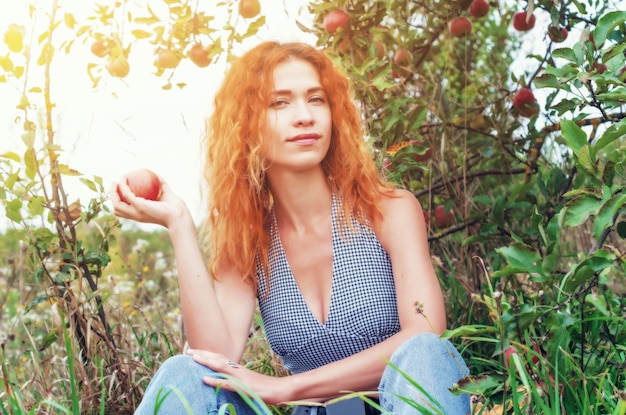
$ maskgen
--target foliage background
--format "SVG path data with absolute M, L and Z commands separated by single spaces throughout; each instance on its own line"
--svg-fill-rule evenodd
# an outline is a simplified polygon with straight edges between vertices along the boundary
M 474 413 L 626 413 L 624 239 L 626 235 L 624 182 L 626 124 L 624 120 L 626 49 L 626 13 L 618 1 L 492 2 L 488 16 L 472 19 L 473 31 L 466 37 L 452 37 L 447 24 L 457 16 L 468 16 L 469 1 L 311 1 L 308 8 L 312 21 L 298 21 L 299 28 L 343 67 L 354 82 L 356 98 L 363 111 L 368 142 L 383 174 L 414 193 L 429 214 L 429 237 L 433 258 L 446 295 L 451 329 L 446 333 L 466 358 L 474 376 L 457 385 L 475 396 Z M 108 213 L 106 187 L 100 175 L 76 169 L 62 144 L 65 134 L 55 102 L 65 92 L 55 90 L 55 63 L 98 41 L 109 47 L 104 56 L 84 60 L 84 76 L 95 90 L 113 86 L 114 95 L 125 89 L 125 77 L 107 67 L 112 62 L 127 61 L 172 94 L 184 94 L 195 87 L 189 81 L 190 47 L 198 41 L 207 47 L 212 62 L 208 68 L 222 68 L 247 45 L 257 41 L 270 7 L 264 0 L 260 14 L 248 20 L 238 15 L 238 1 L 215 2 L 203 10 L 196 1 L 110 2 L 81 17 L 73 14 L 71 4 L 60 1 L 30 6 L 31 24 L 5 27 L 0 53 L 0 83 L 21 92 L 10 116 L 19 131 L 0 152 L 1 206 L 10 223 L 0 239 L 0 336 L 1 347 L 0 410 L 5 413 L 132 413 L 154 371 L 165 358 L 182 350 L 175 268 L 165 232 L 122 226 Z M 284 374 L 262 339 L 262 327 L 254 326 L 246 359 L 249 365 L 267 373 Z M 513 104 L 514 95 L 522 87 L 532 88 L 540 112 L 527 118 Z M 350 15 L 348 26 L 331 35 L 323 29 L 323 17 L 339 8 Z M 530 11 L 538 18 L 531 32 L 518 32 L 510 26 L 514 12 Z M 547 35 L 550 24 L 569 30 L 567 42 L 555 43 Z M 164 67 L 158 57 L 163 49 L 176 55 L 174 68 Z M 410 51 L 413 59 L 400 66 L 393 58 L 399 49 Z M 436 217 L 440 209 L 453 212 L 445 224 Z M 89 195 L 77 200 L 76 185 Z M 152 53 L 138 58 L 143 46 Z

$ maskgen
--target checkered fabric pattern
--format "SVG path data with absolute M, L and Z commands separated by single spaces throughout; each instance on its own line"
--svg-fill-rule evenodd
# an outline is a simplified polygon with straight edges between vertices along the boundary
M 332 213 L 333 273 L 330 311 L 325 324 L 321 323 L 311 312 L 302 296 L 289 266 L 278 232 L 278 225 L 275 217 L 271 227 L 269 257 L 270 283 L 269 296 L 264 296 L 268 289 L 262 266 L 257 265 L 257 275 L 259 284 L 258 299 L 266 336 L 272 349 L 282 360 L 286 368 L 292 373 L 304 372 L 344 358 L 373 346 L 398 332 L 400 328 L 391 262 L 372 229 L 354 220 L 354 232 L 347 229 L 340 233 L 340 204 L 333 195 Z

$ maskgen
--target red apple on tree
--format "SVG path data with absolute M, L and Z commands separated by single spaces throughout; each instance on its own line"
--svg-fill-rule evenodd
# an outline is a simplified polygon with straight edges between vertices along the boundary
M 210 51 L 204 47 L 201 43 L 195 43 L 192 47 L 189 52 L 189 57 L 192 62 L 199 67 L 205 67 L 209 65 L 211 61 Z
M 341 10 L 333 10 L 326 15 L 323 20 L 323 26 L 325 31 L 329 34 L 333 34 L 340 28 L 345 30 L 349 20 L 349 15 L 345 11 Z
M 129 74 L 130 68 L 129 64 L 125 56 L 119 55 L 115 57 L 110 57 L 110 58 L 106 66 L 107 71 L 114 77 L 123 78 Z
M 396 65 L 401 66 L 409 66 L 411 63 L 413 59 L 413 55 L 412 54 L 409 50 L 405 49 L 399 49 L 395 54 L 393 60 Z
M 518 11 L 513 16 L 513 26 L 516 30 L 521 31 L 528 31 L 534 28 L 536 19 L 533 13 L 530 14 L 525 11 Z
M 591 67 L 591 70 L 596 72 L 598 74 L 602 74 L 607 70 L 607 66 L 605 64 L 598 62 L 594 62 Z
M 535 115 L 539 112 L 539 106 L 532 90 L 526 87 L 522 87 L 516 94 L 513 99 L 513 105 L 518 111 L 522 116 L 530 118 Z
M 566 40 L 568 36 L 568 30 L 564 27 L 562 27 L 551 25 L 548 28 L 548 35 L 551 40 L 556 43 L 560 43 Z
M 458 17 L 452 20 L 449 24 L 450 33 L 455 37 L 464 37 L 471 33 L 472 29 L 472 23 L 467 17 L 461 16 L 463 17 Z
M 143 168 L 141 169 L 134 170 L 126 174 L 123 179 L 124 179 L 131 190 L 136 196 L 149 200 L 155 201 L 159 199 L 161 194 L 161 183 L 158 176 L 151 170 Z M 122 195 L 118 192 L 122 201 L 126 202 Z
M 394 78 L 405 77 L 410 74 L 408 67 L 412 64 L 413 60 L 413 56 L 411 52 L 407 49 L 400 49 L 394 54 L 393 61 L 397 67 L 394 69 L 392 69 L 392 74 Z
M 156 65 L 161 68 L 167 68 L 172 69 L 179 65 L 180 59 L 181 59 L 179 55 L 175 50 L 169 49 L 163 49 L 158 52 L 156 60 Z
M 261 10 L 260 4 L 258 0 L 241 0 L 238 7 L 239 13 L 242 17 L 247 19 L 252 18 L 256 16 L 260 13 L 260 8 Z
M 434 212 L 435 223 L 439 228 L 443 228 L 448 227 L 452 225 L 454 220 L 454 214 L 452 210 L 447 211 L 443 205 L 437 205 Z
M 111 49 L 108 44 L 104 41 L 100 40 L 95 40 L 92 44 L 90 48 L 91 52 L 98 57 L 104 57 L 110 53 Z
M 470 15 L 475 18 L 479 18 L 483 17 L 489 13 L 490 7 L 489 3 L 485 0 L 473 0 L 468 10 Z

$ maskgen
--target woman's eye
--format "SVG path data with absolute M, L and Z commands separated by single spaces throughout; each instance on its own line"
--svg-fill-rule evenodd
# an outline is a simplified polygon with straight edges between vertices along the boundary
M 314 96 L 312 97 L 311 97 L 310 101 L 316 103 L 324 103 L 325 101 L 325 99 L 323 97 L 319 96 Z
M 269 105 L 272 107 L 281 107 L 287 104 L 287 101 L 285 100 L 276 100 Z

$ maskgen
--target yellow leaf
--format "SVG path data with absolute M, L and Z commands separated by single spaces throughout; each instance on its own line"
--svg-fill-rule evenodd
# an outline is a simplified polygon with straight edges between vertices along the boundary
M 54 47 L 51 43 L 46 43 L 43 47 L 40 55 L 37 61 L 38 65 L 42 66 L 48 62 L 49 61 L 51 61 L 54 54 Z
M 405 141 L 397 143 L 388 146 L 386 150 L 387 154 L 391 155 L 391 156 L 395 155 L 398 151 L 412 144 L 410 141 Z
M 23 40 L 23 28 L 22 30 L 17 26 L 12 26 L 4 35 L 4 41 L 7 45 L 10 51 L 17 53 L 21 51 L 24 45 Z
M 64 21 L 67 27 L 68 27 L 71 29 L 73 29 L 76 23 L 76 21 L 72 13 L 65 13 L 64 17 Z

